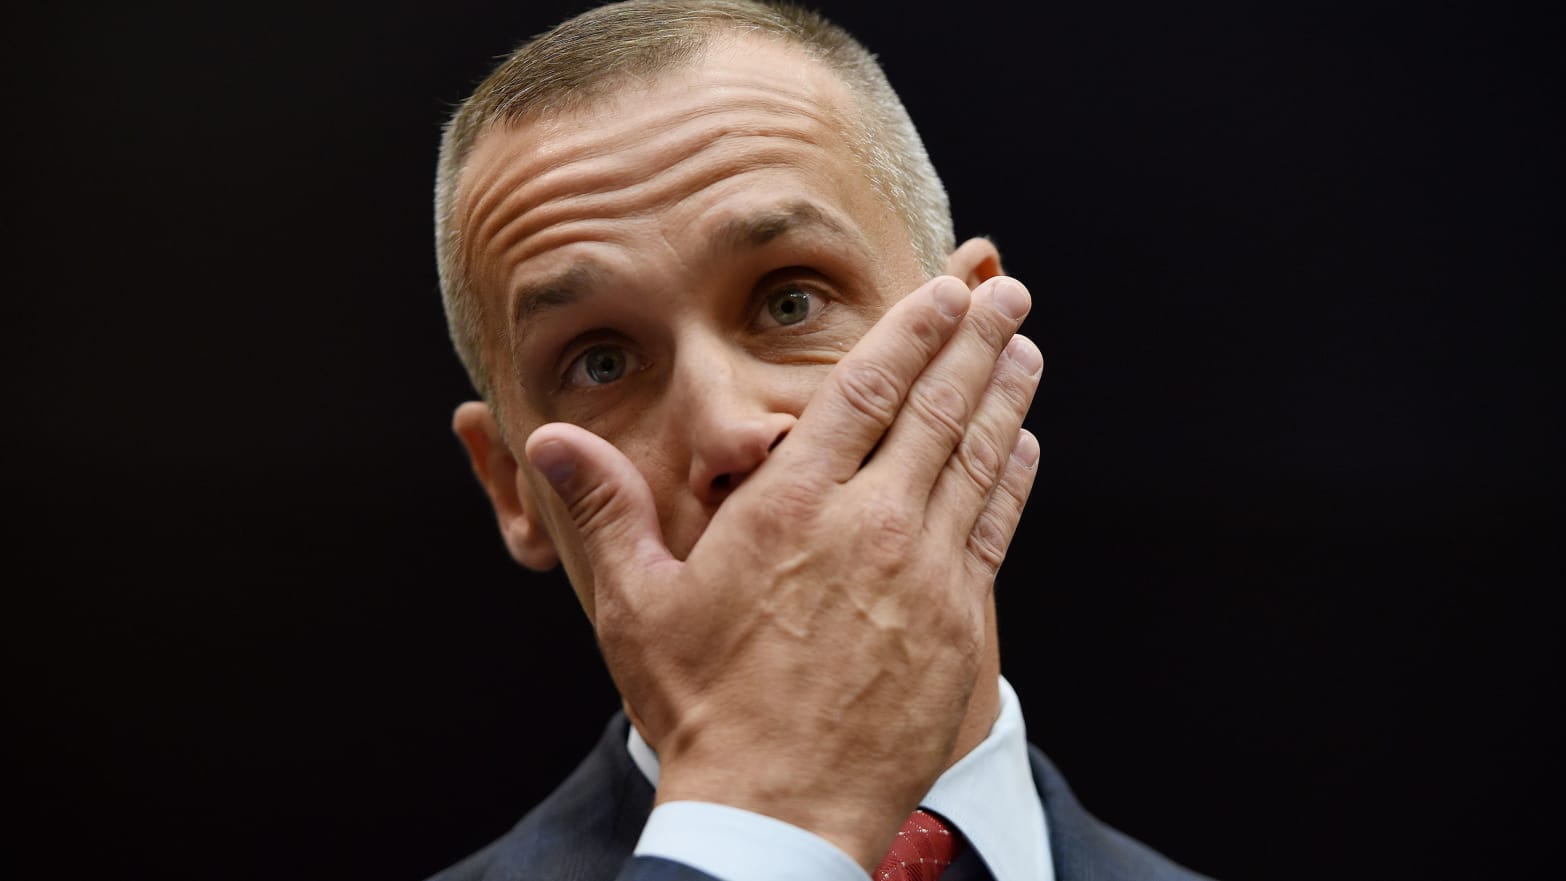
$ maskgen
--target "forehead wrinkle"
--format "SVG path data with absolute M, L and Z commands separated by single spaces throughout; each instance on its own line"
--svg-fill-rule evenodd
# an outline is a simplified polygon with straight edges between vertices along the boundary
M 646 126 L 630 126 L 610 136 L 598 135 L 575 144 L 551 142 L 541 144 L 529 161 L 519 161 L 477 201 L 469 215 L 490 214 L 495 202 L 545 202 L 562 192 L 587 193 L 616 188 L 616 180 L 629 176 L 649 178 L 692 158 L 703 149 L 729 136 L 773 134 L 813 142 L 826 140 L 834 130 L 828 121 L 808 112 L 808 106 L 775 103 L 770 106 L 708 106 L 689 109 Z M 828 137 L 813 139 L 808 131 L 813 125 Z M 710 117 L 718 117 L 688 132 L 692 124 Z
M 831 114 L 819 112 L 815 103 L 802 98 L 788 99 L 756 89 L 715 89 L 716 92 L 763 92 L 749 98 L 706 95 L 705 103 L 664 114 L 656 120 L 637 119 L 613 133 L 594 132 L 590 135 L 576 134 L 582 123 L 582 117 L 570 114 L 558 114 L 508 126 L 500 125 L 493 131 L 502 133 L 532 126 L 541 132 L 529 162 L 518 162 L 515 155 L 497 157 L 497 161 L 513 162 L 509 171 L 491 186 L 475 206 L 476 212 L 487 212 L 493 199 L 515 194 L 523 185 L 576 165 L 624 152 L 626 147 L 647 144 L 649 137 L 667 133 L 711 116 L 753 114 L 804 118 L 830 132 L 840 127 Z
M 803 97 L 781 97 L 777 88 L 725 87 L 712 89 L 722 100 L 706 95 L 703 103 L 668 114 L 650 124 L 624 126 L 617 134 L 551 144 L 547 131 L 573 119 L 570 114 L 536 123 L 545 128 L 545 141 L 520 158 L 513 153 L 492 158 L 487 166 L 505 162 L 509 165 L 494 183 L 484 186 L 481 172 L 463 217 L 465 259 L 473 260 L 475 251 L 525 213 L 515 214 L 518 203 L 525 209 L 529 202 L 545 203 L 560 193 L 600 192 L 615 189 L 614 179 L 630 175 L 650 178 L 697 157 L 705 148 L 730 136 L 749 134 L 791 138 L 825 147 L 842 126 L 834 125 L 832 101 L 818 103 Z M 644 161 L 630 169 L 596 161 L 624 156 L 627 147 L 647 143 L 648 135 L 675 132 L 702 118 L 725 116 L 753 117 L 726 122 L 714 121 L 668 146 L 655 145 L 651 154 L 671 156 L 670 161 Z M 748 100 L 730 100 L 725 96 L 732 92 L 748 93 Z M 811 137 L 812 123 L 824 137 Z M 757 113 L 772 120 L 753 118 Z
M 530 209 L 515 218 L 490 242 L 487 251 L 505 264 L 516 265 L 557 245 L 556 238 L 582 238 L 582 229 L 595 228 L 611 236 L 617 224 L 659 213 L 683 201 L 691 199 L 742 174 L 781 168 L 797 167 L 800 163 L 799 151 L 780 146 L 776 136 L 769 136 L 754 149 L 748 148 L 721 162 L 693 164 L 687 172 L 672 178 L 666 175 L 617 190 L 564 197 Z M 695 156 L 686 161 L 703 158 Z
M 508 204 L 521 213 L 502 212 L 495 217 L 504 224 L 491 235 L 470 239 L 470 261 L 485 253 L 497 261 L 495 268 L 503 273 L 505 264 L 513 265 L 548 247 L 534 238 L 551 239 L 558 228 L 576 222 L 605 224 L 658 212 L 742 174 L 774 168 L 807 167 L 813 158 L 809 148 L 819 146 L 810 132 L 782 132 L 775 130 L 762 134 L 708 133 L 707 144 L 696 152 L 679 157 L 660 174 L 615 188 L 600 187 L 585 192 L 571 191 L 539 205 L 521 198 Z M 709 154 L 720 148 L 727 153 L 715 161 Z

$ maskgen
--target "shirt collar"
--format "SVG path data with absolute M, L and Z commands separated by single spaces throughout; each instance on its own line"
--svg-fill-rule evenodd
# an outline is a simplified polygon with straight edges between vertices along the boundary
M 939 777 L 920 805 L 942 816 L 958 828 L 998 881 L 1055 881 L 1044 812 L 1033 781 L 1020 702 L 1009 683 L 999 677 L 1000 714 L 985 739 Z M 656 754 L 632 725 L 626 743 L 632 761 L 655 788 L 658 784 L 660 767 Z

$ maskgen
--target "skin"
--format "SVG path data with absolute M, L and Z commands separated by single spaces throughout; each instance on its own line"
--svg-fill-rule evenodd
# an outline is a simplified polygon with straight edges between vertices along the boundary
M 1031 486 L 1039 447 L 1020 426 L 1043 366 L 1035 346 L 1015 333 L 1030 304 L 1026 289 L 1001 273 L 994 246 L 974 239 L 952 254 L 946 278 L 926 281 L 900 218 L 876 195 L 842 137 L 849 99 L 836 77 L 791 48 L 749 37 L 718 41 L 697 64 L 621 90 L 583 111 L 544 116 L 486 133 L 477 144 L 457 195 L 475 285 L 494 328 L 486 358 L 496 380 L 496 406 L 463 403 L 453 419 L 515 559 L 533 570 L 563 564 L 590 619 L 633 722 L 661 756 L 660 803 L 684 798 L 724 803 L 777 817 L 822 835 L 871 868 L 935 777 L 984 738 L 998 713 L 993 581 Z

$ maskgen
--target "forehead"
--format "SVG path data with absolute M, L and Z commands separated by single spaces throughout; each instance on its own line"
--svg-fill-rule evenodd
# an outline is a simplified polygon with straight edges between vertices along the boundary
M 715 38 L 695 59 L 674 66 L 646 80 L 622 79 L 617 88 L 595 89 L 596 98 L 583 106 L 538 111 L 513 124 L 495 126 L 478 138 L 468 158 L 458 191 L 458 210 L 469 214 L 485 209 L 485 196 L 504 189 L 519 195 L 522 183 L 533 184 L 526 195 L 547 198 L 552 191 L 581 180 L 560 172 L 591 170 L 591 160 L 663 152 L 693 151 L 710 144 L 700 137 L 748 133 L 759 135 L 773 133 L 783 137 L 843 132 L 852 117 L 849 91 L 832 72 L 799 49 L 771 39 L 726 36 Z M 647 174 L 659 169 L 652 163 L 633 169 Z M 829 146 L 848 147 L 847 140 Z
M 545 114 L 485 133 L 474 147 L 459 187 L 455 213 L 463 233 L 463 257 L 475 286 L 492 292 L 515 288 L 518 275 L 546 268 L 598 246 L 630 247 L 656 233 L 676 247 L 696 245 L 696 235 L 674 243 L 668 235 L 734 222 L 729 214 L 812 200 L 875 239 L 898 225 L 895 216 L 875 195 L 852 146 L 853 99 L 839 77 L 798 49 L 768 39 L 718 38 L 700 58 L 643 82 L 627 83 L 583 109 Z

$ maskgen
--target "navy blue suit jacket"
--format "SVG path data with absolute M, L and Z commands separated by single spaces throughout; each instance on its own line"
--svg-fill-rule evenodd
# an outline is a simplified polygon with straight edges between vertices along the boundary
M 715 881 L 710 876 L 676 862 L 631 855 L 653 805 L 654 788 L 633 764 L 626 749 L 628 721 L 622 712 L 612 719 L 597 747 L 563 784 L 500 839 L 431 879 L 435 881 Z M 1037 748 L 1029 746 L 1032 775 L 1043 802 L 1057 881 L 1200 881 L 1204 877 L 1185 870 L 1140 843 L 1102 824 L 1082 808 L 1057 770 Z M 942 881 L 987 881 L 989 875 L 971 853 L 942 875 Z

